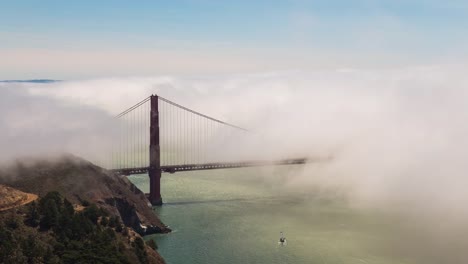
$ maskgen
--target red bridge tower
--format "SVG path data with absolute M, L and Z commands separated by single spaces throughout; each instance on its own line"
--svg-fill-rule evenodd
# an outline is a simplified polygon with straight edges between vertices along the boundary
M 160 189 L 161 172 L 160 157 L 159 117 L 158 104 L 158 100 L 159 100 L 157 95 L 152 95 L 150 101 L 151 101 L 150 120 L 150 165 L 149 169 L 150 187 L 149 200 L 152 205 L 162 205 L 162 199 Z

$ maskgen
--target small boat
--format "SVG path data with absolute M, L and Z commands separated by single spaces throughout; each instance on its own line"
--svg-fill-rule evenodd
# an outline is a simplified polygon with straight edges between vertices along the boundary
M 287 243 L 286 239 L 283 234 L 283 232 L 280 232 L 280 236 L 281 235 L 278 244 L 279 242 L 279 245 L 283 246 L 287 245 Z

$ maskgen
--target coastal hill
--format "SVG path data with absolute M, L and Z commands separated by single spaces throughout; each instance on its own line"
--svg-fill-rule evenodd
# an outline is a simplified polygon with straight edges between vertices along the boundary
M 154 233 L 166 233 L 172 231 L 162 223 L 152 209 L 145 195 L 125 177 L 121 177 L 80 158 L 70 155 L 65 155 L 52 159 L 26 159 L 20 160 L 0 169 L 0 243 L 0 263 L 43 263 L 46 258 L 56 259 L 58 264 L 65 259 L 81 258 L 86 264 L 90 260 L 94 263 L 165 263 L 156 250 L 157 246 L 152 240 L 145 244 L 141 236 Z M 107 256 L 96 262 L 93 262 L 96 257 L 103 257 L 103 253 L 98 253 L 96 248 L 106 252 Z M 107 249 L 100 249 L 101 245 L 107 245 Z
M 56 191 L 76 205 L 88 202 L 95 203 L 111 213 L 120 217 L 125 225 L 132 228 L 141 235 L 170 232 L 170 229 L 163 224 L 149 205 L 150 204 L 145 195 L 125 177 L 118 176 L 87 161 L 72 155 L 66 155 L 51 159 L 39 159 L 23 161 L 18 161 L 8 167 L 0 169 L 0 183 L 17 189 L 21 191 L 31 193 L 42 197 L 49 192 Z

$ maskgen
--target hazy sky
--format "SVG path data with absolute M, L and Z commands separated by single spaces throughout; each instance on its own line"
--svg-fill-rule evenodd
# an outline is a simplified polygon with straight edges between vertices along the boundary
M 467 54 L 468 2 L 459 0 L 444 1 L 426 0 L 365 0 L 347 1 L 341 0 L 319 1 L 220 1 L 198 0 L 174 1 L 51 1 L 18 1 L 0 2 L 0 79 L 50 78 L 63 79 L 77 79 L 95 77 L 173 74 L 195 74 L 248 73 L 277 70 L 355 67 L 390 67 L 412 64 L 452 63 L 464 60 Z

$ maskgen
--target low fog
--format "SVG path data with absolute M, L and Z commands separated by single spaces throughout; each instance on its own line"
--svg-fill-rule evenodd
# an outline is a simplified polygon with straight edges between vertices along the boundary
M 153 93 L 208 115 L 249 129 L 259 141 L 249 142 L 250 150 L 266 158 L 306 156 L 313 157 L 332 157 L 327 163 L 308 164 L 302 172 L 291 176 L 286 184 L 289 190 L 307 190 L 308 188 L 325 192 L 338 192 L 346 197 L 351 206 L 405 211 L 408 221 L 421 221 L 436 227 L 430 239 L 440 238 L 444 241 L 468 242 L 466 238 L 455 234 L 464 228 L 462 223 L 468 219 L 468 194 L 465 189 L 468 184 L 466 159 L 468 150 L 468 88 L 467 68 L 462 65 L 433 65 L 380 70 L 345 68 L 336 70 L 273 72 L 247 75 L 203 76 L 171 76 L 65 81 L 47 84 L 17 83 L 0 83 L 0 159 L 4 162 L 20 156 L 30 156 L 61 152 L 69 152 L 86 157 L 99 157 L 111 143 L 106 131 L 113 125 L 115 115 Z

